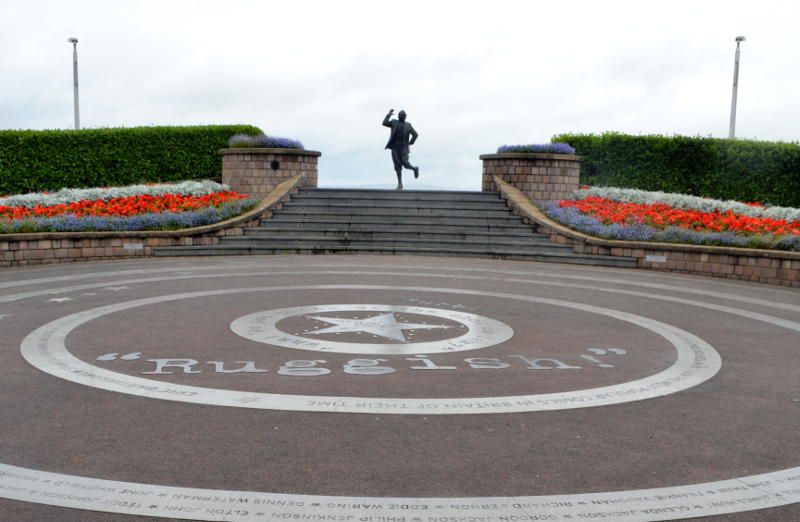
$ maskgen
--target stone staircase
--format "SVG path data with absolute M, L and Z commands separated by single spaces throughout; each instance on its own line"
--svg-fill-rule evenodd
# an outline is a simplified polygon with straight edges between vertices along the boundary
M 573 247 L 549 242 L 549 235 L 536 233 L 510 210 L 497 192 L 406 191 L 339 189 L 302 189 L 268 219 L 264 219 L 258 227 L 246 229 L 243 236 L 225 236 L 214 246 L 192 246 L 158 247 L 153 253 L 158 256 L 182 256 L 260 254 L 391 254 L 482 257 L 621 267 L 635 267 L 635 259 L 573 253 Z

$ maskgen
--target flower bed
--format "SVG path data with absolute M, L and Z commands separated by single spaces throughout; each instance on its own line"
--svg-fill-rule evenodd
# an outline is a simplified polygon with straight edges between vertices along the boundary
M 753 203 L 726 202 L 682 195 L 613 188 L 586 188 L 573 193 L 572 199 L 543 204 L 542 208 L 549 217 L 567 226 L 591 235 L 611 239 L 684 243 L 800 251 L 800 209 L 781 207 L 769 207 Z
M 65 189 L 52 194 L 46 193 L 29 194 L 0 198 L 0 233 L 110 231 L 166 230 L 208 225 L 237 215 L 253 207 L 257 201 L 253 198 L 230 191 L 227 186 L 208 181 L 173 184 L 143 185 L 115 188 L 83 189 Z
M 596 196 L 618 202 L 646 204 L 662 203 L 675 208 L 690 209 L 706 212 L 723 211 L 729 210 L 735 213 L 755 217 L 761 217 L 794 221 L 800 220 L 800 209 L 788 207 L 767 206 L 756 203 L 744 203 L 736 201 L 726 201 L 689 195 L 608 187 L 585 187 L 578 191 L 574 192 L 571 199 L 582 199 L 588 196 Z

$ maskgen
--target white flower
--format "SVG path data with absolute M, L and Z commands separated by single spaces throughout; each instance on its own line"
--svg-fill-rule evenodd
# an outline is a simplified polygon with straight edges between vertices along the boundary
M 123 187 L 76 189 L 63 189 L 53 193 L 32 193 L 0 198 L 0 206 L 16 207 L 21 206 L 31 208 L 37 205 L 47 206 L 72 203 L 82 201 L 110 200 L 116 198 L 144 195 L 159 196 L 165 194 L 179 194 L 187 196 L 202 196 L 226 190 L 231 190 L 229 186 L 221 184 L 208 180 L 188 181 L 172 184 L 142 185 L 134 185 Z

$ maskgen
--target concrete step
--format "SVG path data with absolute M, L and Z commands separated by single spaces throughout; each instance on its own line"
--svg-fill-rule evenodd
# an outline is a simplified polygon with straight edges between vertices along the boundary
M 262 221 L 258 227 L 254 227 L 247 230 L 270 231 L 277 233 L 285 233 L 332 229 L 346 231 L 372 231 L 383 229 L 394 231 L 416 233 L 414 232 L 481 234 L 531 235 L 547 238 L 548 234 L 532 232 L 531 226 L 522 224 L 517 220 L 512 224 L 502 225 L 494 224 L 466 225 L 432 222 L 428 220 L 421 220 L 414 222 L 399 222 L 395 220 L 390 223 L 391 227 L 379 227 L 377 222 L 369 220 L 362 222 L 343 220 L 336 222 L 323 221 L 295 222 L 286 222 L 275 219 Z
M 410 218 L 422 216 L 441 218 L 456 217 L 508 217 L 513 215 L 509 209 L 475 209 L 432 207 L 411 207 L 407 208 L 393 207 L 347 206 L 297 205 L 287 202 L 279 212 L 288 215 L 319 216 L 376 216 L 383 215 L 409 217 Z
M 284 208 L 302 207 L 307 208 L 347 208 L 360 209 L 364 208 L 387 209 L 441 209 L 445 210 L 458 209 L 479 211 L 490 210 L 497 210 L 508 211 L 507 205 L 502 200 L 486 201 L 448 201 L 416 200 L 391 200 L 387 199 L 371 200 L 362 200 L 342 198 L 331 198 L 327 199 L 295 197 L 288 203 L 284 204 Z
M 431 216 L 412 216 L 397 214 L 352 215 L 317 213 L 312 214 L 294 213 L 286 213 L 278 210 L 271 219 L 262 221 L 262 225 L 267 223 L 284 224 L 311 223 L 324 223 L 342 225 L 372 225 L 395 226 L 401 225 L 416 226 L 434 225 L 439 226 L 501 227 L 517 227 L 521 226 L 531 230 L 529 226 L 524 225 L 519 217 L 511 214 L 491 217 L 479 213 L 473 216 L 447 216 L 440 219 L 435 219 Z
M 475 257 L 502 259 L 512 259 L 533 261 L 627 268 L 636 267 L 636 260 L 632 258 L 623 258 L 611 256 L 596 256 L 568 253 L 536 253 L 520 250 L 507 250 L 495 251 L 479 248 L 444 251 L 440 249 L 420 248 L 413 249 L 409 248 L 385 250 L 368 247 L 310 246 L 300 249 L 260 248 L 232 245 L 221 245 L 213 247 L 204 246 L 190 247 L 160 247 L 154 250 L 156 256 L 260 255 L 299 254 L 367 254 Z
M 474 202 L 494 202 L 499 200 L 499 192 L 458 192 L 436 191 L 404 191 L 368 190 L 315 189 L 301 189 L 291 200 L 319 199 L 325 200 L 360 201 L 436 201 L 440 202 L 447 201 Z
M 330 189 L 302 189 L 268 219 L 262 220 L 260 226 L 246 229 L 243 235 L 222 237 L 217 246 L 179 247 L 158 247 L 154 255 L 165 256 L 282 254 L 368 254 L 481 257 L 620 267 L 635 267 L 636 259 L 576 254 L 572 246 L 550 243 L 548 234 L 537 234 L 508 208 L 498 193 L 469 192 Z
M 368 225 L 344 226 L 335 226 L 325 223 L 317 223 L 309 224 L 304 223 L 296 225 L 277 225 L 248 228 L 244 230 L 244 236 L 315 237 L 329 237 L 372 238 L 378 237 L 387 238 L 425 238 L 429 239 L 440 238 L 488 242 L 493 239 L 502 240 L 529 239 L 541 242 L 547 242 L 550 235 L 531 232 L 514 228 L 495 227 L 417 226 L 408 226 L 400 225 L 389 228 L 379 227 Z
M 315 247 L 364 247 L 379 250 L 427 249 L 440 249 L 454 252 L 464 250 L 469 251 L 478 249 L 495 252 L 506 250 L 525 250 L 534 253 L 548 252 L 557 253 L 571 253 L 574 248 L 570 245 L 566 245 L 538 242 L 532 239 L 523 239 L 501 240 L 493 237 L 488 241 L 466 241 L 457 239 L 439 238 L 430 239 L 422 238 L 386 238 L 382 237 L 364 238 L 351 238 L 327 236 L 306 237 L 234 236 L 222 237 L 219 244 L 229 246 L 233 245 L 255 248 L 270 248 L 303 249 Z

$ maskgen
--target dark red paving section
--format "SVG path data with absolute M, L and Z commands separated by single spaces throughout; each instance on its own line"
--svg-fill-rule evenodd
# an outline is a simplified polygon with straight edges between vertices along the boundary
M 799 332 L 750 318 L 679 302 L 686 299 L 797 321 L 800 292 L 730 281 L 623 270 L 449 258 L 300 256 L 292 257 L 157 260 L 14 269 L 0 272 L 0 284 L 27 283 L 1 288 L 3 294 L 68 290 L 0 303 L 0 413 L 0 462 L 21 467 L 111 480 L 203 488 L 344 496 L 405 497 L 480 497 L 566 494 L 652 488 L 718 481 L 800 466 Z M 201 373 L 147 376 L 163 382 L 270 393 L 372 397 L 490 397 L 585 389 L 635 380 L 661 371 L 673 364 L 676 352 L 665 339 L 639 326 L 580 310 L 504 298 L 450 293 L 449 289 L 555 298 L 636 314 L 681 328 L 701 337 L 720 353 L 724 362 L 717 376 L 694 388 L 660 398 L 600 407 L 556 411 L 475 415 L 396 415 L 259 410 L 190 404 L 125 395 L 68 382 L 31 367 L 19 354 L 21 340 L 38 326 L 81 310 L 153 296 L 231 288 L 288 287 L 302 285 L 387 285 L 394 289 L 292 289 L 187 299 L 113 313 L 80 326 L 67 338 L 66 345 L 77 358 L 103 368 L 138 377 L 156 366 L 145 359 L 192 358 Z M 498 346 L 469 351 L 428 355 L 439 366 L 457 366 L 454 370 L 413 370 L 414 355 L 367 356 L 310 352 L 261 344 L 233 334 L 228 327 L 235 318 L 261 310 L 307 305 L 369 303 L 465 310 L 504 322 L 514 328 L 514 337 Z M 0 499 L 1 520 L 130 520 L 137 518 Z M 800 506 L 796 505 L 711 517 L 707 520 L 800 520 Z M 375 376 L 347 375 L 340 370 L 350 359 L 381 356 L 396 373 Z M 332 373 L 318 377 L 284 377 L 276 372 L 287 360 L 320 359 Z M 530 371 L 521 357 L 556 359 L 581 370 Z M 251 360 L 267 373 L 229 374 L 216 373 L 207 361 L 224 361 L 229 368 Z M 597 357 L 614 366 L 606 369 L 580 356 L 608 347 L 625 349 L 625 355 Z M 509 368 L 473 369 L 466 358 L 490 358 L 509 364 Z M 98 361 L 104 354 L 142 352 L 139 359 Z M 651 299 L 649 293 L 679 301 Z M 435 340 L 439 332 L 418 333 Z M 769 309 L 758 301 L 776 303 Z

